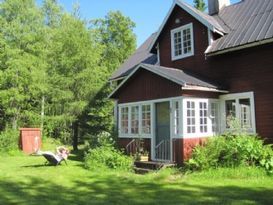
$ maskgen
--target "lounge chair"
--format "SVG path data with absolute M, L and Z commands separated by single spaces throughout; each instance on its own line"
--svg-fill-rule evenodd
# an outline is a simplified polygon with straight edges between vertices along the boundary
M 48 163 L 49 163 L 56 166 L 60 164 L 63 160 L 67 166 L 67 162 L 66 161 L 69 154 L 69 150 L 62 146 L 61 147 L 57 147 L 56 152 L 56 154 L 50 151 L 42 151 L 38 150 L 34 155 L 38 155 L 43 156 L 47 159 Z
M 42 152 L 41 155 L 43 156 L 47 159 L 48 163 L 49 163 L 55 166 L 60 165 L 63 160 L 67 166 L 67 164 L 66 159 L 61 156 L 57 154 L 55 154 L 51 152 Z

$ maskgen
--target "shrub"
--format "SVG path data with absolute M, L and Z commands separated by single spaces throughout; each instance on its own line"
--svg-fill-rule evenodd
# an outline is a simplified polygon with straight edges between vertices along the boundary
M 85 167 L 88 169 L 103 169 L 107 168 L 119 170 L 130 171 L 132 170 L 133 160 L 131 157 L 125 155 L 120 151 L 116 149 L 115 149 L 113 145 L 103 145 L 105 146 L 100 146 L 96 148 L 92 149 L 91 148 L 85 156 Z
M 242 134 L 243 135 L 235 136 L 229 135 L 216 137 L 209 139 L 205 145 L 205 146 L 198 145 L 193 151 L 192 157 L 187 163 L 187 167 L 193 170 L 204 170 L 212 168 L 223 167 L 253 166 L 262 166 L 269 172 L 273 172 L 273 154 L 272 149 L 270 145 L 264 145 L 263 141 L 256 136 L 250 136 Z
M 12 151 L 18 150 L 18 146 L 19 132 L 15 130 L 9 129 L 8 129 L 4 131 L 0 134 L 0 152 L 5 153 Z

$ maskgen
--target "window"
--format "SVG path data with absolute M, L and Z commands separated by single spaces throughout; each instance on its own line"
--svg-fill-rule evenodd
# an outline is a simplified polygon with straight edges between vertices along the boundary
M 121 128 L 121 133 L 126 134 L 128 134 L 129 128 L 128 129 L 129 122 L 128 124 L 129 109 L 128 107 L 125 107 L 121 108 L 121 125 L 120 130 Z
M 175 60 L 190 56 L 194 55 L 193 49 L 194 51 L 193 32 L 193 28 L 192 23 L 175 29 L 171 31 L 171 35 L 172 55 L 172 60 Z
M 212 132 L 215 133 L 219 131 L 218 128 L 218 103 L 214 102 L 213 101 L 210 105 L 211 110 L 210 112 L 210 116 L 212 128 Z
M 231 126 L 239 126 L 249 132 L 255 132 L 254 100 L 254 96 L 253 92 L 248 92 L 246 93 L 230 94 L 221 96 L 221 99 L 222 97 L 225 108 L 224 112 L 225 114 L 225 119 L 224 117 L 225 124 L 225 128 L 229 129 L 230 128 L 234 128 Z
M 180 118 L 179 111 L 179 101 L 175 101 L 174 104 L 174 111 L 173 115 L 174 121 L 173 123 L 174 127 L 174 134 L 177 135 L 178 135 L 180 131 L 179 128 L 180 124 L 179 119 Z
M 207 120 L 208 114 L 208 107 L 206 102 L 200 102 L 199 105 L 199 110 L 200 116 L 199 114 L 200 122 L 200 132 L 203 133 L 207 133 L 208 129 L 208 118 Z
M 134 134 L 138 134 L 139 132 L 139 108 L 138 106 L 135 106 L 131 107 L 131 133 Z
M 120 107 L 119 122 L 119 134 L 121 134 L 121 137 L 131 137 L 135 136 L 142 135 L 146 136 L 152 134 L 151 121 L 152 116 L 151 112 L 151 108 L 152 110 L 151 104 L 144 104 L 146 105 L 138 104 L 132 104 L 134 105 L 129 105 L 127 106 L 123 105 Z
M 194 133 L 196 132 L 195 125 L 196 124 L 195 121 L 195 102 L 193 101 L 187 101 L 187 133 Z
M 185 99 L 184 104 L 183 113 L 184 119 L 183 117 L 184 124 L 183 124 L 185 128 L 183 133 L 185 137 L 200 137 L 213 136 L 217 131 L 218 133 L 218 120 L 219 110 L 218 100 L 214 99 L 188 98 L 189 99 Z
M 234 100 L 227 100 L 226 102 L 225 100 L 225 105 L 226 121 L 226 128 L 230 128 L 230 125 L 231 121 L 235 119 L 236 115 L 236 101 Z
M 239 102 L 240 109 L 241 115 L 241 127 L 244 128 L 251 128 L 251 114 L 250 99 L 240 99 Z
M 151 106 L 149 105 L 142 105 L 142 133 L 145 134 L 151 134 Z

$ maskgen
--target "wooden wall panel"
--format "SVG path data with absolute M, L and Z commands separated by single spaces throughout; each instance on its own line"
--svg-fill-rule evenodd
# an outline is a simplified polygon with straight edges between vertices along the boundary
M 164 78 L 144 69 L 140 69 L 125 85 L 121 88 L 115 96 L 116 97 L 118 98 L 118 103 L 123 103 L 141 101 L 173 97 L 182 95 L 181 94 L 181 86 Z

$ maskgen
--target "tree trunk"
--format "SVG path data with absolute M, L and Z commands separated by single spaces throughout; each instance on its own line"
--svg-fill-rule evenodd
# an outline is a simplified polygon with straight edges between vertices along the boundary
M 78 132 L 79 122 L 77 121 L 76 120 L 73 124 L 73 150 L 76 151 L 78 150 Z
M 12 120 L 12 128 L 13 130 L 17 130 L 17 118 L 15 115 Z
M 41 107 L 41 126 L 40 124 L 41 128 L 41 133 L 43 134 L 44 120 L 44 112 L 45 98 L 46 97 L 42 96 Z

